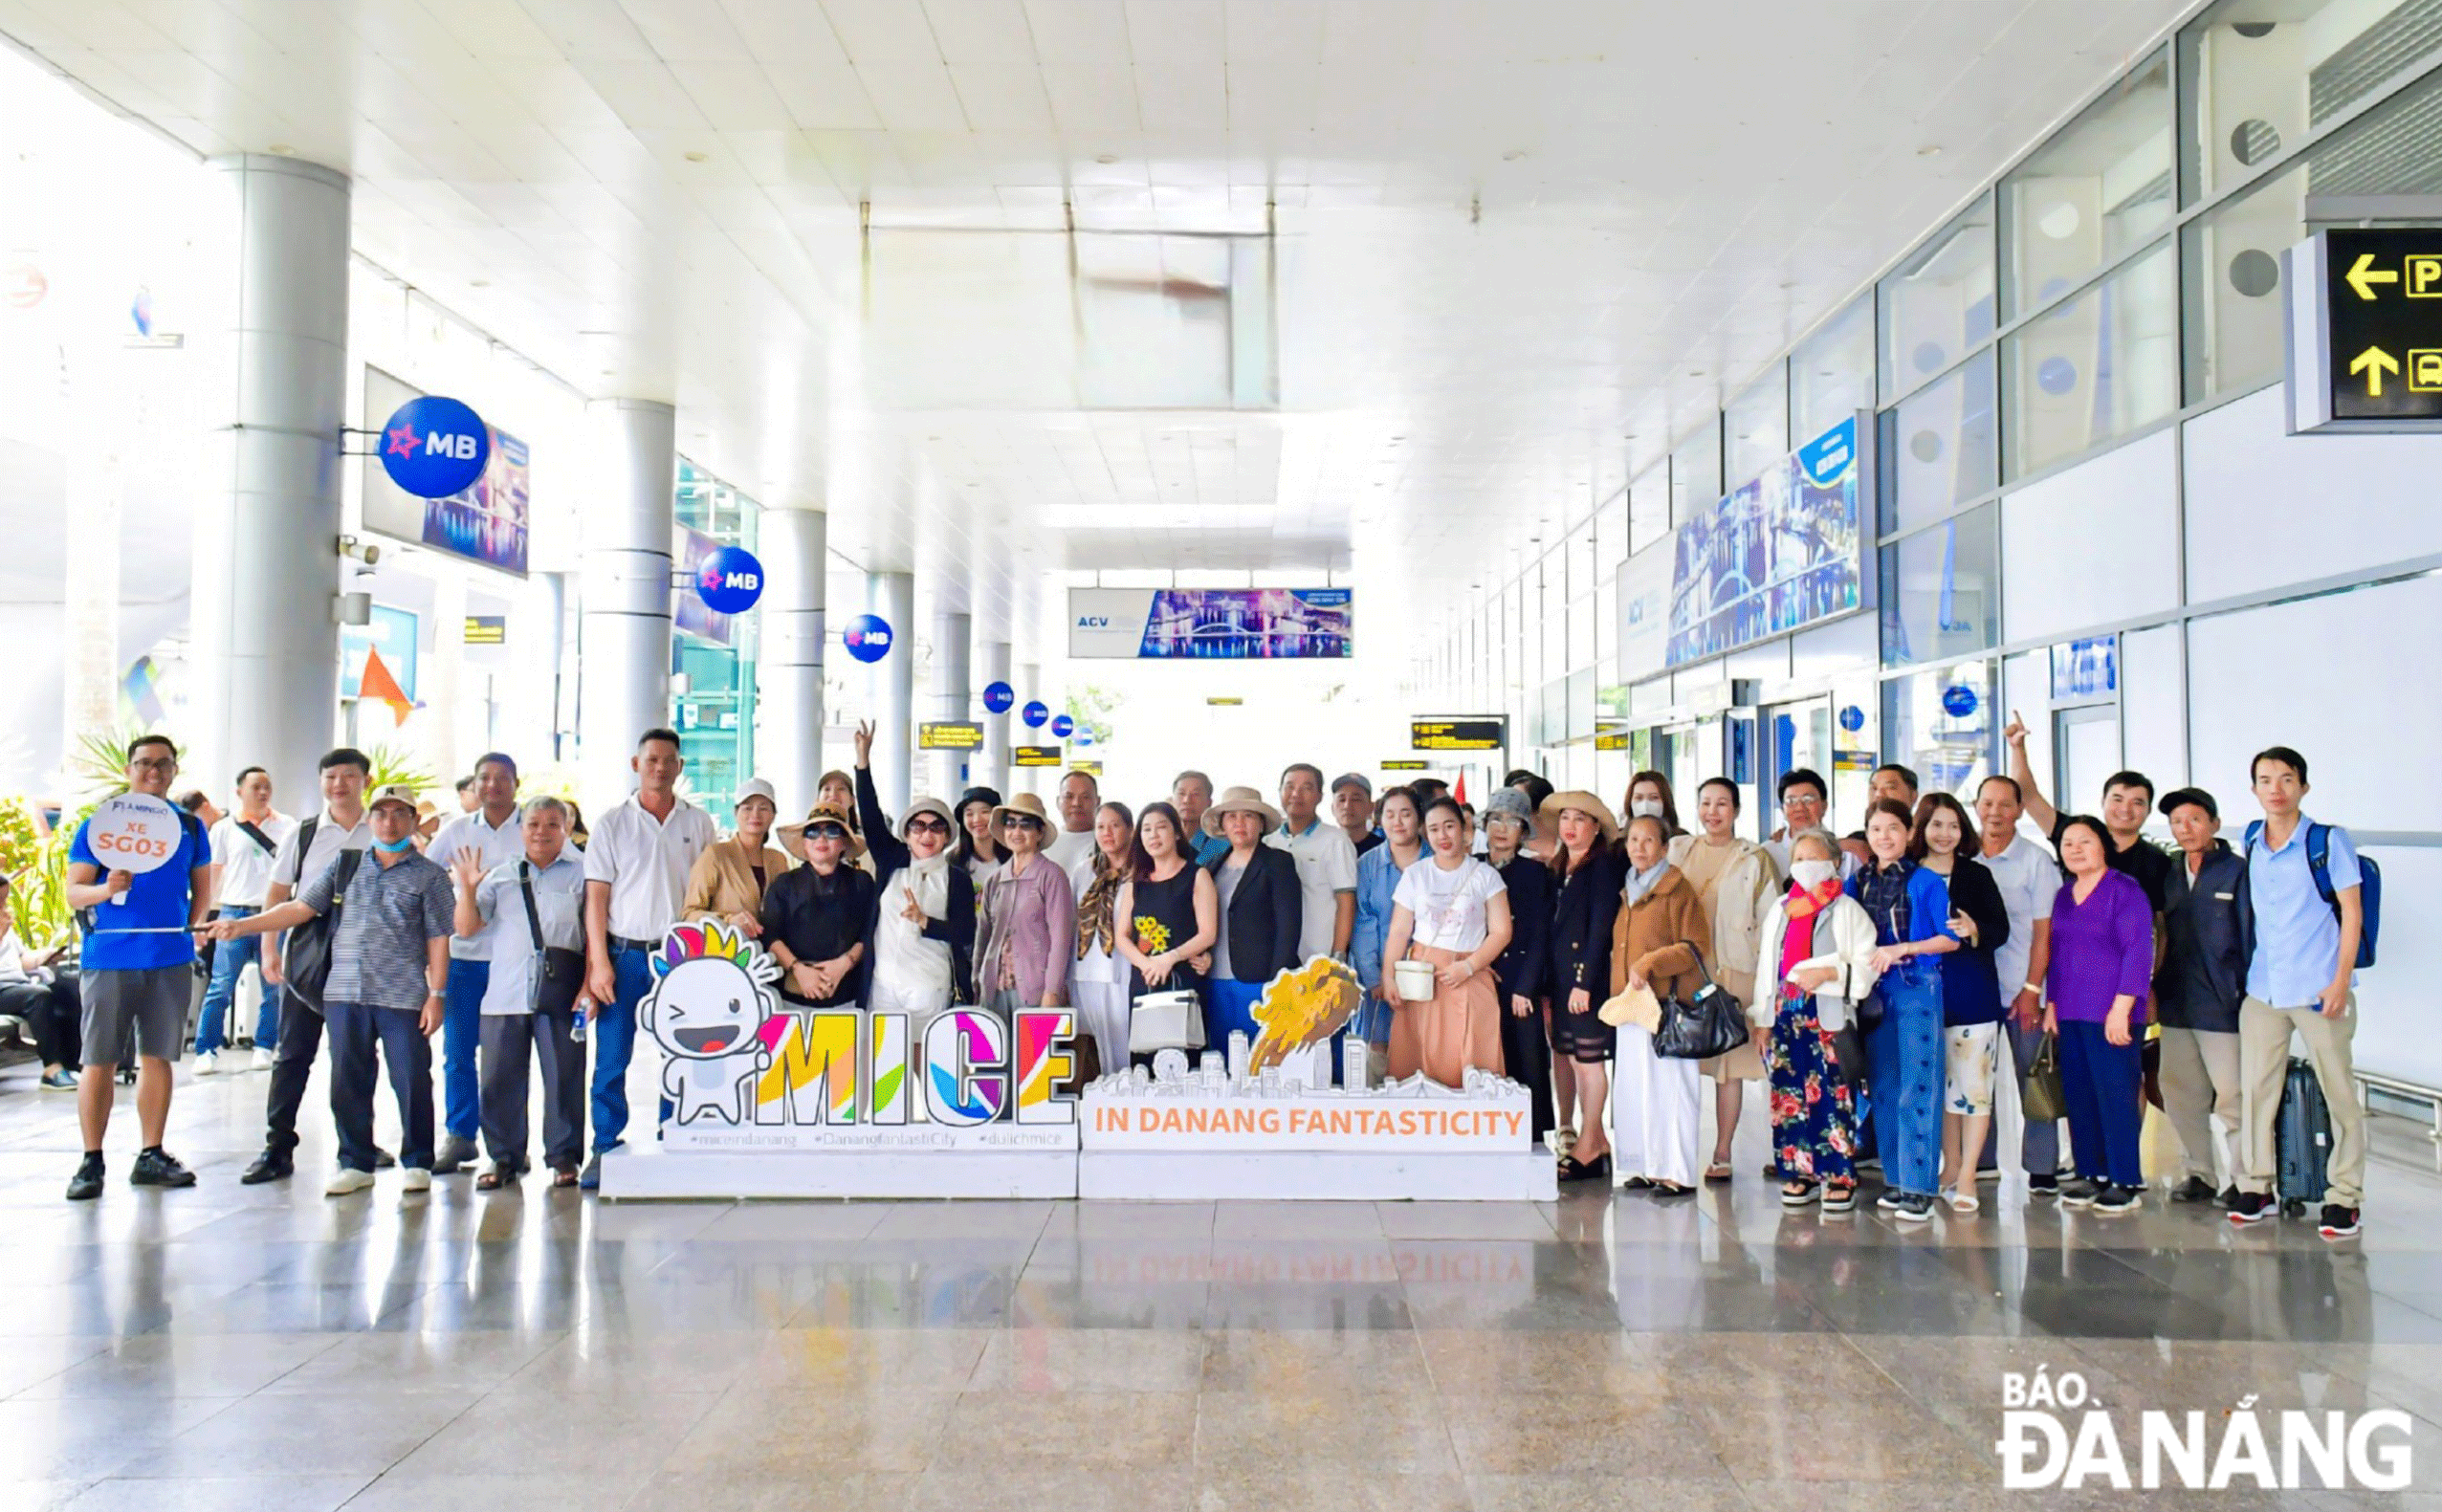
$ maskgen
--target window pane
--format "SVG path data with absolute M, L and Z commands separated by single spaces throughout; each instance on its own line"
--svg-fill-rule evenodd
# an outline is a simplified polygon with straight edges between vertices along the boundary
M 2038 308 L 2159 232 L 2172 218 L 2169 67 L 2166 55 L 2155 60 L 2066 127 L 2001 186 L 2006 259 L 2005 318 Z
M 1947 792 L 1971 803 L 1975 788 L 1992 773 L 1997 695 L 1995 668 L 1990 661 L 1977 659 L 1893 679 L 1884 683 L 1884 756 L 1915 770 L 1923 792 Z
M 1607 583 L 1630 553 L 1628 494 L 1623 491 L 1613 495 L 1596 509 L 1593 524 L 1597 581 Z
M 1881 464 L 1891 515 L 1880 527 L 1885 535 L 1913 530 L 1997 485 L 1992 357 L 1989 351 L 1881 415 Z
M 2254 178 L 2271 159 L 2405 72 L 2431 62 L 2442 47 L 2442 0 L 2227 0 L 2181 34 L 2181 66 L 2193 112 L 2193 128 L 2186 134 L 2187 204 L 2212 197 Z
M 1631 483 L 1629 493 L 1629 537 L 1627 555 L 1632 557 L 1666 534 L 1671 522 L 1668 468 L 1665 462 L 1653 467 Z
M 1733 400 L 1724 414 L 1727 481 L 1733 487 L 1756 476 L 1790 452 L 1788 418 L 1789 394 L 1787 362 L 1776 361 L 1765 374 Z
M 2176 280 L 2171 250 L 2167 243 L 2096 287 L 2006 338 L 2002 357 L 2008 418 L 2009 476 L 2016 477 L 2088 449 L 2169 413 L 2177 407 Z
M 2188 274 L 2188 394 L 2190 404 L 2278 378 L 2283 367 L 2284 302 L 2278 292 L 2281 252 L 2324 225 L 2353 223 L 2366 212 L 2366 197 L 2442 193 L 2442 155 L 2432 148 L 2433 133 L 2442 130 L 2442 77 L 2405 93 L 2282 171 L 2189 224 L 2182 233 Z
M 1994 330 L 1995 261 L 1992 202 L 1987 197 L 1953 220 L 1881 284 L 1882 396 L 1886 401 L 1904 393 L 1956 362 L 1964 353 L 1991 337 Z
M 1694 514 L 1714 503 L 1728 491 L 1723 486 L 1719 414 L 1693 435 L 1682 441 L 1670 455 L 1671 521 L 1674 525 L 1692 517 Z
M 1881 549 L 1881 581 L 1883 654 L 1885 666 L 1903 666 L 1985 649 L 1996 644 L 1998 633 L 1997 506 L 1989 504 Z
M 1874 304 L 1871 296 L 1861 296 L 1794 350 L 1790 361 L 1791 449 L 1805 444 L 1861 409 L 1875 406 L 1875 373 Z

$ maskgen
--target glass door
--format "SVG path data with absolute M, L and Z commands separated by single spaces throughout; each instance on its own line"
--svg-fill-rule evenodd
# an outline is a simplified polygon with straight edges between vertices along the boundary
M 2105 780 L 2122 767 L 2121 730 L 2116 704 L 2096 704 L 2058 710 L 2055 713 L 2056 783 L 2052 796 L 2055 805 L 2062 815 L 2097 812 Z
M 1749 835 L 1756 839 L 1768 838 L 1781 822 L 1775 796 L 1781 777 L 1790 770 L 1811 769 L 1828 784 L 1834 764 L 1832 738 L 1832 701 L 1827 695 L 1767 708 L 1764 715 L 1763 768 Z

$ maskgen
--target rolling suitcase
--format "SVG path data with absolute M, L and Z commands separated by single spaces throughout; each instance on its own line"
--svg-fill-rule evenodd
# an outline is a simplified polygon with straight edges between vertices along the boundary
M 2277 1163 L 2276 1191 L 2284 1216 L 2294 1217 L 2324 1201 L 2327 1187 L 2326 1169 L 2332 1139 L 2330 1110 L 2310 1061 L 2294 1057 L 2290 1062 L 2276 1124 Z

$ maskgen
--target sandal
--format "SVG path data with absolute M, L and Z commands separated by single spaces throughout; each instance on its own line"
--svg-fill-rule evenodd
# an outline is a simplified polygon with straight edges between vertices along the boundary
M 579 1184 L 579 1173 L 574 1168 L 555 1168 L 551 1186 L 556 1189 L 564 1188 L 576 1188 Z
M 1854 1184 L 1825 1183 L 1821 1204 L 1822 1211 L 1827 1214 L 1846 1214 L 1853 1211 L 1856 1203 L 1856 1189 Z
M 1973 1214 L 1979 1211 L 1981 1201 L 1972 1191 L 1961 1189 L 1945 1193 L 1945 1197 L 1952 1211 L 1961 1214 Z
M 1800 1208 L 1815 1202 L 1822 1194 L 1817 1183 L 1793 1181 L 1783 1184 L 1780 1196 L 1782 1205 L 1786 1208 Z
M 1705 1185 L 1721 1185 L 1729 1183 L 1733 1178 L 1731 1166 L 1727 1160 L 1715 1162 L 1708 1166 L 1704 1174 L 1703 1179 Z
M 479 1172 L 473 1183 L 474 1190 L 484 1192 L 498 1191 L 507 1181 L 513 1178 L 516 1172 L 496 1166 Z

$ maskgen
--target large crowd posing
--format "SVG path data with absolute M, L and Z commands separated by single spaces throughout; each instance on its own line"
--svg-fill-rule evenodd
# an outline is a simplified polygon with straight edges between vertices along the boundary
M 2013 720 L 2009 765 L 1964 802 L 1892 764 L 1874 772 L 1861 829 L 1832 833 L 1824 778 L 1803 768 L 1780 776 L 1771 840 L 1741 835 L 1741 787 L 1718 777 L 1697 786 L 1689 828 L 1662 774 L 1638 773 L 1619 815 L 1600 798 L 1519 770 L 1477 810 L 1431 778 L 1387 788 L 1298 762 L 1265 794 L 1187 771 L 1141 811 L 1102 797 L 1092 774 L 1066 773 L 1054 801 L 980 787 L 886 815 L 870 775 L 871 728 L 859 730 L 855 771 L 826 773 L 804 818 L 782 825 L 770 783 L 741 786 L 731 835 L 677 791 L 684 760 L 672 731 L 647 731 L 634 751 L 635 792 L 590 825 L 562 799 L 519 797 L 515 760 L 484 756 L 447 823 L 411 789 L 369 786 L 371 762 L 348 747 L 321 758 L 319 810 L 300 822 L 279 814 L 261 768 L 239 774 L 231 811 L 192 799 L 170 864 L 139 874 L 103 866 L 78 828 L 66 890 L 83 927 L 77 971 L 22 946 L 0 897 L 0 1011 L 32 1024 L 48 1087 L 77 1091 L 85 1152 L 67 1195 L 99 1196 L 115 1089 L 131 1064 L 142 1141 L 129 1180 L 172 1189 L 196 1179 L 163 1145 L 199 971 L 198 1071 L 220 1071 L 244 969 L 259 972 L 253 1063 L 269 1073 L 265 1144 L 244 1182 L 291 1177 L 308 1074 L 327 1039 L 340 1196 L 395 1163 L 408 1191 L 465 1170 L 489 1191 L 529 1172 L 531 1083 L 540 1080 L 543 1163 L 555 1185 L 591 1187 L 628 1129 L 627 1077 L 652 953 L 674 923 L 714 917 L 753 937 L 776 959 L 788 1004 L 933 1016 L 954 1004 L 1073 1008 L 1083 1061 L 1108 1071 L 1146 1059 L 1131 1022 L 1149 995 L 1191 994 L 1210 1047 L 1246 1033 L 1266 982 L 1319 954 L 1349 962 L 1363 1003 L 1328 1053 L 1352 1085 L 1367 1068 L 1458 1085 L 1472 1067 L 1523 1083 L 1564 1182 L 1609 1181 L 1666 1199 L 1727 1181 L 1748 1083 L 1766 1083 L 1781 1202 L 1846 1213 L 1878 1172 L 1881 1206 L 1903 1223 L 1979 1210 L 1978 1179 L 1998 1170 L 1992 1117 L 2005 1074 L 2023 1089 L 2019 1164 L 2032 1195 L 2112 1215 L 2142 1200 L 2141 1126 L 2150 1091 L 2178 1136 L 2170 1195 L 2253 1224 L 2278 1213 L 2278 1121 L 2294 1040 L 2302 1042 L 2331 1121 L 2319 1232 L 2335 1239 L 2358 1233 L 2365 1144 L 2350 1060 L 2356 968 L 2370 963 L 2378 895 L 2345 831 L 2306 819 L 2307 758 L 2277 745 L 2251 762 L 2255 820 L 2233 846 L 2213 795 L 2116 773 L 2095 816 L 2061 812 L 2037 790 Z M 1693 1057 L 1661 1021 L 1705 1003 L 1740 1013 L 1715 1055 Z M 130 791 L 166 797 L 179 770 L 172 742 L 146 735 L 126 752 Z M 396 1154 L 375 1144 L 374 1105 L 384 1062 L 401 1117 Z M 2159 809 L 2177 849 L 2140 834 Z

